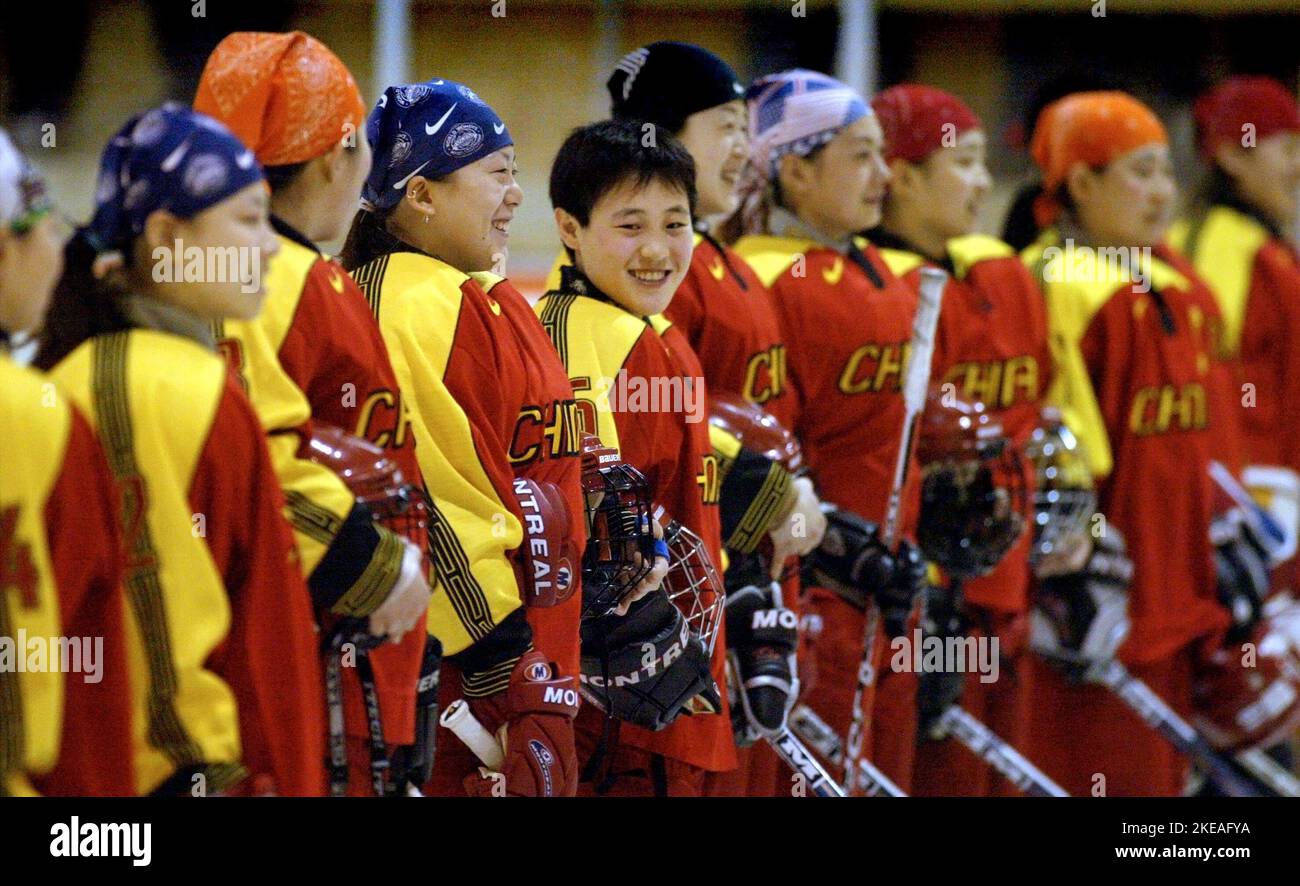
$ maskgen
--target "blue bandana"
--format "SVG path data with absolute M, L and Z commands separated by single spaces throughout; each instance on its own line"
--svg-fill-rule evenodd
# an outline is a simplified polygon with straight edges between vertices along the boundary
M 89 226 L 89 234 L 100 251 L 124 249 L 134 237 L 142 233 L 146 218 L 156 210 L 166 210 L 179 217 L 188 219 L 263 178 L 262 170 L 254 156 L 223 124 L 173 101 L 131 118 L 106 146 L 101 158 L 94 216 Z
M 362 190 L 362 205 L 371 211 L 391 209 L 403 198 L 407 183 L 416 173 L 431 180 L 440 178 L 514 143 L 498 114 L 469 88 L 456 82 L 438 79 L 419 84 L 388 87 L 367 119 L 366 134 L 373 152 L 373 166 Z

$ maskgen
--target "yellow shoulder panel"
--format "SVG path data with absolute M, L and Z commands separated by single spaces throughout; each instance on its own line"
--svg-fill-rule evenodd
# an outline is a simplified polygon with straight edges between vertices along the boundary
M 962 280 L 972 267 L 979 262 L 995 258 L 1013 257 L 1016 253 L 1008 244 L 994 237 L 980 234 L 975 234 L 950 239 L 946 245 L 957 277 Z
M 800 238 L 784 237 L 769 235 L 746 235 L 736 242 L 733 248 L 751 267 L 764 285 L 770 287 L 779 276 L 796 260 L 797 256 L 816 245 L 813 241 Z
M 269 262 L 264 281 L 266 297 L 259 315 L 253 321 L 225 321 L 226 336 L 239 336 L 237 328 L 248 325 L 257 325 L 263 330 L 274 352 L 278 352 L 293 320 L 308 274 L 315 263 L 322 256 L 318 253 L 282 236 L 279 238 L 280 250 Z
M 1254 262 L 1258 251 L 1271 238 L 1268 230 L 1257 221 L 1238 211 L 1224 206 L 1215 206 L 1198 221 L 1180 220 L 1171 230 L 1168 242 L 1191 259 L 1198 273 L 1207 281 L 1214 292 L 1223 315 L 1224 331 L 1224 346 L 1229 354 L 1236 354 L 1239 348 Z
M 896 277 L 901 277 L 925 263 L 924 257 L 914 252 L 889 248 L 881 248 L 877 250 L 887 266 Z
M 562 249 L 554 261 L 545 281 L 544 287 L 546 291 L 552 291 L 556 290 L 560 287 L 561 279 L 561 268 L 571 264 L 566 251 Z

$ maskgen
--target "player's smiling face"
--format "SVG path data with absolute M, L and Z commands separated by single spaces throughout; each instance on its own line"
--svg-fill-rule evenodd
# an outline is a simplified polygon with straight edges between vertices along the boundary
M 594 285 L 625 309 L 641 317 L 663 312 L 688 271 L 693 248 L 694 235 L 687 193 L 655 178 L 643 185 L 630 178 L 604 194 L 594 205 L 587 226 L 578 225 L 574 217 L 560 208 L 555 211 L 563 242 L 575 253 L 575 263 Z
M 408 184 L 407 197 L 399 207 L 399 230 L 403 239 L 464 272 L 485 271 L 503 267 L 508 248 L 510 223 L 523 198 L 522 191 L 516 181 L 515 148 L 507 146 L 438 180 L 428 180 L 418 176 Z
M 831 239 L 843 239 L 854 233 L 874 227 L 879 223 L 890 172 L 883 158 L 883 132 L 874 114 L 857 120 L 840 131 L 811 159 L 789 156 L 782 159 L 781 182 L 788 206 L 807 223 Z
M 696 167 L 697 211 L 700 216 L 730 215 L 739 205 L 739 182 L 748 156 L 747 113 L 743 98 L 690 115 L 678 137 L 691 154 Z

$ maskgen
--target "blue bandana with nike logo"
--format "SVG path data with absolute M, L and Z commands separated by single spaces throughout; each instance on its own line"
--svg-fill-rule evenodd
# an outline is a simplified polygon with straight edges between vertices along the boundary
M 219 121 L 172 101 L 130 119 L 107 145 L 101 156 L 94 215 L 88 232 L 99 251 L 123 249 L 144 230 L 145 219 L 156 210 L 166 210 L 179 218 L 188 219 L 263 178 L 263 172 L 253 153 Z
M 372 211 L 390 209 L 400 201 L 411 178 L 417 175 L 430 179 L 439 179 L 514 143 L 512 138 L 496 112 L 466 86 L 449 80 L 437 79 L 418 84 L 387 87 L 367 119 L 366 135 L 373 152 L 373 165 L 362 191 L 362 206 Z

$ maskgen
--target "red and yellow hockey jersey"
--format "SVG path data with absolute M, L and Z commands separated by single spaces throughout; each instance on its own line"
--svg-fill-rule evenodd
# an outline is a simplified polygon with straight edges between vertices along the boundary
M 1300 472 L 1300 428 L 1293 405 L 1300 396 L 1300 259 L 1290 245 L 1260 220 L 1240 208 L 1217 204 L 1200 216 L 1174 224 L 1169 236 L 1170 244 L 1187 256 L 1211 289 L 1223 314 L 1223 347 L 1226 357 L 1237 364 L 1232 394 L 1240 424 L 1244 459 L 1248 464 L 1278 466 Z
M 585 429 L 620 451 L 622 459 L 645 474 L 654 502 L 706 542 L 715 566 L 721 566 L 720 476 L 717 457 L 713 453 L 706 411 L 700 410 L 692 421 L 685 391 L 704 404 L 706 392 L 703 371 L 685 336 L 660 314 L 649 318 L 636 317 L 603 296 L 584 278 L 569 268 L 561 291 L 548 291 L 534 307 L 569 373 Z M 724 771 L 735 767 L 734 745 L 724 691 L 722 713 L 681 716 L 660 733 L 623 723 L 619 735 L 622 743 L 712 771 Z M 634 405 L 631 392 L 637 383 L 664 380 L 659 390 L 669 390 L 678 378 L 680 395 L 676 402 Z M 712 661 L 713 677 L 720 689 L 725 688 L 725 639 L 719 630 Z M 585 705 L 578 718 L 599 721 L 603 714 Z
M 684 334 L 699 358 L 710 389 L 738 394 L 768 411 L 787 426 L 791 417 L 784 408 L 787 403 L 785 377 L 785 347 L 770 293 L 746 262 L 732 250 L 708 236 L 697 234 L 690 268 L 663 315 Z
M 1226 626 L 1226 614 L 1215 600 L 1213 559 L 1208 534 L 1213 502 L 1208 467 L 1214 449 L 1213 437 L 1225 423 L 1211 402 L 1213 348 L 1202 308 L 1189 280 L 1159 258 L 1143 259 L 1149 291 L 1114 262 L 1087 260 L 1090 253 L 1061 249 L 1059 235 L 1053 228 L 1021 255 L 1041 284 L 1047 302 L 1050 339 L 1057 373 L 1048 395 L 1084 444 L 1097 485 L 1100 513 L 1123 532 L 1135 567 L 1128 606 L 1133 628 L 1120 656 L 1130 665 L 1160 661 L 1192 641 Z
M 160 331 L 139 329 L 100 336 L 83 343 L 51 372 L 99 433 L 120 497 L 127 564 L 125 586 L 130 608 L 127 624 L 136 792 L 190 792 L 201 773 L 207 793 L 230 787 L 247 775 L 269 774 L 279 794 L 321 795 L 324 791 L 323 690 L 309 596 L 302 579 L 263 432 L 249 403 L 221 359 L 191 339 Z
M 918 297 L 892 274 L 874 246 L 864 241 L 848 255 L 806 239 L 753 234 L 740 239 L 734 248 L 771 290 L 786 344 L 790 427 L 802 442 L 805 461 L 812 470 L 823 499 L 877 522 L 883 521 L 900 445 L 905 410 L 900 390 Z M 911 536 L 919 506 L 919 483 L 915 469 L 904 492 L 901 529 Z
M 376 575 L 397 575 L 402 551 L 389 532 L 354 510 L 355 497 L 331 470 L 299 456 L 299 448 L 314 422 L 332 425 L 385 448 L 410 482 L 421 482 L 409 417 L 381 335 L 366 300 L 349 274 L 277 218 L 281 251 L 271 260 L 265 279 L 266 300 L 255 320 L 217 323 L 218 346 L 241 381 L 268 435 L 268 443 L 313 596 L 333 611 L 350 615 L 349 600 L 369 595 Z M 400 745 L 414 742 L 415 691 L 424 645 L 424 631 L 418 626 L 397 645 L 385 644 L 370 653 L 386 743 Z M 350 736 L 369 737 L 367 720 L 355 667 L 342 670 L 346 731 Z M 424 538 L 413 538 L 424 549 Z
M 354 272 L 378 319 L 401 385 L 409 399 L 419 460 L 432 500 L 431 553 L 440 586 L 430 605 L 429 631 L 441 639 L 447 656 L 458 655 L 483 640 L 522 605 L 521 568 L 522 514 L 511 483 L 516 476 L 553 483 L 562 490 L 570 511 L 570 540 L 578 553 L 585 547 L 579 435 L 572 389 L 556 355 L 523 296 L 508 282 L 489 274 L 467 275 L 436 259 L 409 251 L 382 256 Z M 534 645 L 570 675 L 578 674 L 579 589 L 560 606 L 527 609 Z M 495 668 L 485 684 L 465 688 L 487 695 L 508 685 L 509 668 Z M 447 691 L 460 692 L 444 678 Z
M 1052 378 L 1045 306 L 1041 292 L 1012 248 L 991 236 L 973 235 L 949 240 L 945 262 L 928 264 L 942 267 L 951 275 L 943 296 L 931 373 L 934 382 L 954 384 L 960 399 L 982 402 L 1016 444 L 1024 444 L 1038 423 L 1041 403 Z M 1033 494 L 1025 496 L 1025 533 L 990 574 L 963 584 L 965 598 L 978 606 L 1016 613 L 1027 609 L 1029 580 L 1028 554 L 1033 524 Z M 880 251 L 890 269 L 915 291 L 919 291 L 920 271 L 928 260 L 902 243 Z M 1024 463 L 1024 488 L 1032 490 L 1036 481 L 1031 463 Z M 883 245 L 894 242 L 884 236 L 875 241 Z
M 123 601 L 121 590 L 123 559 L 117 520 L 118 502 L 102 449 L 83 416 L 72 407 L 49 379 L 17 365 L 0 352 L 0 574 L 0 643 L 8 645 L 0 654 L 0 794 L 129 795 L 134 792 Z

